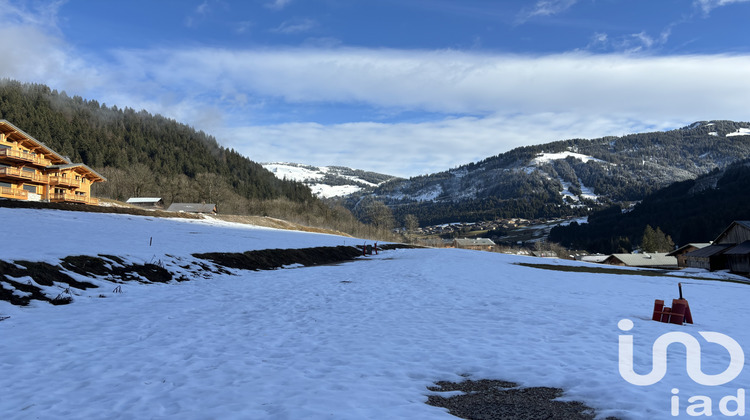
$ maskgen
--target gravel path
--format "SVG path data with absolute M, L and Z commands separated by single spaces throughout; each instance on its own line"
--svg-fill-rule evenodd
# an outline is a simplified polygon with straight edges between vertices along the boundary
M 563 389 L 544 387 L 518 388 L 517 384 L 505 381 L 486 380 L 467 380 L 459 383 L 442 381 L 436 383 L 436 386 L 427 388 L 431 391 L 438 392 L 459 391 L 463 394 L 446 397 L 438 395 L 429 395 L 427 404 L 448 409 L 450 414 L 464 419 L 489 420 L 537 420 L 541 419 L 558 420 L 590 420 L 595 418 L 596 414 L 594 410 L 580 402 L 574 401 L 560 401 L 554 400 L 563 394 Z M 617 420 L 610 416 L 607 420 Z

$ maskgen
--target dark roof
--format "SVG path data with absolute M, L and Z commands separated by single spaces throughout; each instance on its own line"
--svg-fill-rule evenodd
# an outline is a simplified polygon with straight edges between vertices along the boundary
M 216 205 L 214 204 L 188 203 L 173 203 L 168 207 L 167 211 L 183 212 L 200 213 L 211 213 L 215 211 Z
M 750 240 L 749 240 L 731 248 L 724 253 L 726 255 L 741 255 L 750 254 Z
M 695 257 L 702 258 L 709 257 L 722 254 L 728 249 L 734 246 L 734 244 L 712 244 L 712 245 L 696 250 L 690 252 L 685 255 L 688 257 Z

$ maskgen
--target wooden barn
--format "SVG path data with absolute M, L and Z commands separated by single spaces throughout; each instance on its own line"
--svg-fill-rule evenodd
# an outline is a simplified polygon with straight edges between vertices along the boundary
M 690 252 L 685 255 L 688 267 L 703 268 L 713 271 L 718 270 L 729 270 L 733 272 L 746 275 L 750 273 L 750 221 L 734 221 L 718 236 L 710 246 Z
M 453 247 L 457 248 L 479 250 L 490 251 L 494 249 L 495 243 L 491 240 L 487 238 L 458 238 L 453 240 Z

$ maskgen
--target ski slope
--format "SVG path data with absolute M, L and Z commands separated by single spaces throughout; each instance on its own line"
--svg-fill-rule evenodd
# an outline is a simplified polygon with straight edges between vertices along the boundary
M 53 306 L 42 302 L 19 308 L 0 301 L 0 335 L 0 413 L 3 419 L 146 419 L 455 419 L 443 409 L 427 405 L 428 386 L 439 380 L 504 379 L 526 386 L 551 386 L 566 389 L 564 398 L 586 402 L 601 415 L 628 419 L 692 418 L 688 411 L 691 396 L 711 398 L 713 418 L 721 418 L 720 400 L 750 387 L 750 371 L 745 364 L 740 376 L 720 386 L 703 386 L 686 374 L 684 346 L 669 346 L 667 376 L 652 386 L 635 386 L 619 375 L 618 337 L 632 335 L 635 368 L 640 374 L 650 371 L 651 347 L 658 336 L 674 330 L 688 333 L 700 340 L 702 371 L 714 374 L 724 371 L 730 359 L 726 349 L 701 339 L 699 331 L 717 331 L 737 341 L 744 350 L 750 349 L 748 328 L 750 285 L 686 278 L 683 286 L 696 323 L 685 327 L 650 321 L 653 300 L 676 298 L 678 278 L 567 272 L 522 266 L 517 263 L 544 263 L 567 267 L 578 263 L 455 249 L 392 250 L 345 264 L 264 271 L 232 271 L 233 275 L 209 273 L 186 282 L 169 284 L 122 284 L 122 293 L 113 293 L 103 279 L 96 280 L 103 286 L 78 295 L 70 306 Z M 0 208 L 0 216 L 7 221 L 0 261 L 19 259 L 53 261 L 60 256 L 101 253 L 121 256 L 128 261 L 189 259 L 192 252 L 226 251 L 359 244 L 364 241 L 328 235 L 284 231 L 215 221 L 169 220 L 148 217 Z M 626 333 L 617 327 L 622 318 L 632 320 L 634 328 Z M 671 398 L 678 397 L 678 416 L 671 416 Z M 725 410 L 736 409 L 730 401 Z

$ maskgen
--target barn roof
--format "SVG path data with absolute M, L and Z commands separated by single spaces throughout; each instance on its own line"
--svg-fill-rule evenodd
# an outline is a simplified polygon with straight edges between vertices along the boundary
M 608 258 L 614 258 L 629 266 L 640 267 L 648 267 L 652 266 L 656 267 L 665 266 L 677 266 L 677 257 L 669 256 L 665 253 L 641 253 L 639 254 L 613 254 Z
M 712 245 L 696 250 L 690 252 L 685 255 L 688 257 L 705 258 L 710 257 L 724 253 L 728 249 L 734 246 L 734 244 L 712 244 Z
M 734 247 L 733 247 L 725 252 L 724 254 L 727 255 L 741 255 L 750 254 L 750 241 L 746 241 Z
M 493 241 L 487 238 L 456 238 L 455 243 L 459 246 L 491 246 L 496 244 Z
M 131 197 L 125 202 L 127 203 L 136 204 L 153 203 L 157 203 L 161 201 L 162 201 L 162 199 L 158 197 Z
M 173 203 L 168 207 L 167 211 L 181 212 L 200 213 L 210 213 L 214 212 L 216 208 L 216 204 L 190 203 Z
M 675 256 L 686 252 L 686 250 L 692 247 L 699 249 L 709 246 L 712 243 L 688 243 L 669 253 L 666 254 L 669 256 Z
M 750 231 L 750 221 L 733 221 L 714 241 L 715 243 L 719 242 L 736 226 L 738 226 L 746 230 Z

